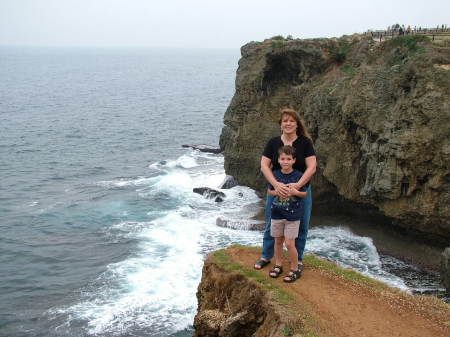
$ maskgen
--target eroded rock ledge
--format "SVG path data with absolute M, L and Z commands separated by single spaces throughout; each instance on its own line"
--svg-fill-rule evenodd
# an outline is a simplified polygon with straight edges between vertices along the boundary
M 450 71 L 440 65 L 450 64 L 450 48 L 440 47 L 416 37 L 397 38 L 380 44 L 369 39 L 355 35 L 338 39 L 325 39 L 282 41 L 266 41 L 259 43 L 250 43 L 242 47 L 236 81 L 236 92 L 225 114 L 220 144 L 224 152 L 226 173 L 236 178 L 240 183 L 262 191 L 266 185 L 259 171 L 260 156 L 265 143 L 272 136 L 279 135 L 278 112 L 281 107 L 289 106 L 300 111 L 306 122 L 313 138 L 318 155 L 319 166 L 313 184 L 314 209 L 323 213 L 359 213 L 368 216 L 380 216 L 395 225 L 420 234 L 428 234 L 447 242 L 450 237 L 450 112 Z

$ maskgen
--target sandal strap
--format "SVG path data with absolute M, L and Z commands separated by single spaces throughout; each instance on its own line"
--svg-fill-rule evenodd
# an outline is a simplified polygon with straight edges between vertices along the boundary
M 287 277 L 290 281 L 294 281 L 297 280 L 300 276 L 300 271 L 298 270 L 293 270 L 291 269 L 289 274 L 285 276 L 285 280 Z
M 264 266 L 270 263 L 270 260 L 266 260 L 268 261 L 262 259 L 258 260 L 255 264 L 257 265 Z
M 279 276 L 283 271 L 283 270 L 282 266 L 276 265 L 270 270 L 269 275 L 274 274 L 277 276 Z

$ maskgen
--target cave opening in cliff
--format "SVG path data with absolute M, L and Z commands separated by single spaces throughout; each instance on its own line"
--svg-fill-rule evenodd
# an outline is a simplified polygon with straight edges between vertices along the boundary
M 313 53 L 309 53 L 303 50 L 297 50 L 282 53 L 268 54 L 266 62 L 266 66 L 262 83 L 262 89 L 265 94 L 272 92 L 283 86 L 295 86 L 300 85 L 311 78 L 315 74 L 322 72 L 324 65 L 322 57 Z

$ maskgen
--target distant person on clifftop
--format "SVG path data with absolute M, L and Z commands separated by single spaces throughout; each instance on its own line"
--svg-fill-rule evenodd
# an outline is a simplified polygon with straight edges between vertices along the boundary
M 282 198 L 291 197 L 290 186 L 298 190 L 305 186 L 307 194 L 303 201 L 303 206 L 304 210 L 298 236 L 295 240 L 295 244 L 298 254 L 298 268 L 301 274 L 304 268 L 303 261 L 303 257 L 307 236 L 312 206 L 312 198 L 311 187 L 309 182 L 316 171 L 316 155 L 311 138 L 303 122 L 296 111 L 292 109 L 285 108 L 281 110 L 279 122 L 282 134 L 279 136 L 271 138 L 266 145 L 261 158 L 261 170 L 267 180 L 274 188 L 275 193 Z M 294 147 L 296 151 L 296 160 L 292 168 L 304 173 L 297 183 L 288 185 L 277 181 L 273 174 L 274 170 L 281 169 L 278 160 L 278 149 L 286 145 L 290 145 Z M 275 197 L 271 195 L 267 195 L 265 211 L 266 221 L 266 227 L 264 232 L 262 254 L 260 259 L 255 263 L 254 268 L 259 270 L 269 264 L 274 254 L 274 238 L 270 235 L 271 225 L 271 207 Z
M 275 238 L 275 265 L 269 273 L 270 278 L 278 278 L 283 271 L 282 263 L 283 257 L 283 244 L 284 242 L 289 253 L 290 271 L 283 279 L 284 282 L 290 283 L 295 281 L 301 276 L 298 263 L 298 253 L 295 244 L 295 240 L 298 236 L 299 232 L 300 221 L 303 216 L 303 198 L 307 196 L 306 188 L 302 187 L 300 191 L 292 186 L 299 181 L 302 175 L 300 171 L 294 169 L 293 166 L 296 160 L 296 151 L 294 147 L 290 146 L 282 146 L 278 151 L 278 162 L 281 168 L 272 172 L 277 182 L 285 184 L 289 187 L 289 197 L 285 198 L 278 195 L 273 186 L 269 184 L 267 194 L 275 197 L 271 209 L 271 236 Z

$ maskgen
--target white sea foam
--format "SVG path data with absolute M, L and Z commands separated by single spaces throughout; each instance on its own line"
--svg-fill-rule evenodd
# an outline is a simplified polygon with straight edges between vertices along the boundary
M 143 329 L 150 327 L 152 332 L 156 334 L 163 332 L 170 333 L 184 328 L 192 322 L 196 307 L 195 293 L 201 271 L 202 257 L 199 247 L 200 235 L 202 231 L 201 225 L 194 220 L 184 218 L 177 213 L 172 213 L 151 223 L 125 222 L 113 226 L 111 230 L 129 231 L 128 235 L 141 239 L 134 256 L 120 262 L 108 266 L 108 271 L 102 274 L 97 281 L 101 286 L 95 289 L 96 294 L 87 290 L 88 299 L 64 311 L 76 314 L 76 318 L 88 321 L 89 333 L 94 335 L 101 334 L 115 335 L 139 326 Z
M 341 227 L 318 227 L 310 230 L 308 237 L 307 250 L 321 256 L 332 260 L 344 267 L 354 269 L 366 275 L 403 290 L 409 290 L 402 279 L 383 270 L 380 258 L 371 238 L 358 236 L 352 233 L 349 229 Z
M 149 182 L 151 178 L 139 177 L 137 178 L 132 179 L 126 178 L 121 178 L 113 180 L 96 182 L 95 185 L 96 185 L 108 188 L 117 188 L 131 186 L 140 186 L 147 185 Z

